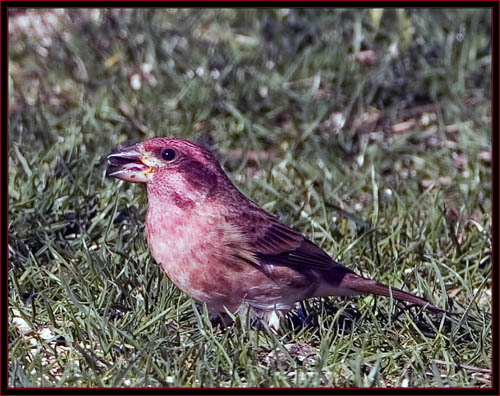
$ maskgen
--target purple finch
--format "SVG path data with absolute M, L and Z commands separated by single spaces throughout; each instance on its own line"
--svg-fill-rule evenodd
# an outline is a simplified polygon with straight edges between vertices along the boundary
M 132 182 L 145 183 L 147 188 L 148 208 L 145 227 L 148 245 L 154 258 L 172 281 L 184 292 L 200 303 L 205 303 L 210 311 L 223 314 L 227 311 L 237 313 L 249 307 L 260 314 L 274 327 L 278 326 L 276 311 L 281 313 L 289 311 L 296 302 L 313 297 L 360 295 L 370 293 L 387 296 L 421 306 L 436 312 L 445 312 L 420 297 L 360 276 L 334 260 L 323 250 L 297 231 L 287 226 L 244 195 L 235 187 L 212 154 L 202 146 L 186 140 L 175 138 L 155 138 L 116 151 L 108 156 L 108 176 Z

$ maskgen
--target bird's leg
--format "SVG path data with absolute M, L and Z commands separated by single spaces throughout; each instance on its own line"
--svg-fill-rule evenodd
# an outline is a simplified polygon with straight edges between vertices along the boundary
M 211 311 L 209 313 L 210 320 L 213 327 L 217 327 L 224 328 L 231 325 L 233 321 L 231 317 L 227 313 L 223 312 Z
M 297 308 L 297 313 L 302 325 L 304 326 L 306 323 L 308 319 L 308 316 L 305 309 L 304 310 L 304 305 L 302 301 L 301 302 L 296 304 Z

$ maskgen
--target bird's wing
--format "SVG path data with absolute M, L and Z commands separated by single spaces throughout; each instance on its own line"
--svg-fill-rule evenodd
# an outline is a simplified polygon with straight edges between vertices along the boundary
M 306 238 L 300 233 L 282 223 L 275 217 L 259 208 L 258 210 L 246 212 L 247 221 L 250 226 L 245 233 L 246 241 L 249 247 L 256 257 L 259 263 L 263 266 L 271 266 L 275 265 L 288 266 L 305 269 L 328 270 L 340 267 L 346 268 L 335 261 L 322 249 Z
M 300 272 L 313 270 L 322 271 L 322 278 L 331 286 L 330 295 L 347 295 L 371 293 L 384 296 L 391 296 L 397 299 L 426 307 L 434 312 L 447 312 L 431 304 L 427 300 L 412 294 L 360 276 L 341 264 L 335 261 L 323 250 L 298 232 L 280 222 L 277 218 L 260 208 L 252 205 L 243 214 L 239 213 L 239 220 L 245 223 L 245 233 L 242 228 L 233 226 L 239 222 L 235 220 L 228 222 L 235 228 L 239 230 L 235 233 L 239 238 L 238 248 L 233 249 L 246 261 L 258 266 L 273 279 L 276 266 L 290 267 Z M 245 247 L 241 249 L 243 238 Z

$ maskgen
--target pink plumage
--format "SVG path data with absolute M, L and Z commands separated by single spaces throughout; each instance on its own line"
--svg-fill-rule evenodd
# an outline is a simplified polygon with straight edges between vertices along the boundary
M 184 292 L 213 311 L 222 314 L 227 310 L 237 313 L 250 307 L 266 318 L 271 318 L 274 311 L 286 312 L 298 301 L 312 297 L 321 297 L 333 295 L 356 295 L 370 293 L 387 296 L 421 306 L 436 312 L 445 312 L 422 298 L 362 277 L 332 259 L 326 252 L 295 230 L 282 223 L 240 192 L 229 179 L 211 153 L 200 145 L 179 138 L 156 138 L 118 150 L 108 156 L 108 176 L 134 182 L 147 183 L 148 209 L 146 220 L 146 236 L 152 255 L 170 279 Z

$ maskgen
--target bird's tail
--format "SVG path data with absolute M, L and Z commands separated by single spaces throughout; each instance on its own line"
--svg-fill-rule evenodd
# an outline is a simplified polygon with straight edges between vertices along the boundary
M 382 296 L 389 297 L 392 295 L 392 297 L 398 300 L 407 302 L 421 306 L 433 312 L 448 313 L 449 312 L 433 305 L 423 298 L 386 285 L 376 281 L 367 279 L 357 275 L 357 274 L 351 272 L 345 274 L 340 283 L 340 287 L 352 290 L 356 294 L 362 294 L 369 293 Z

